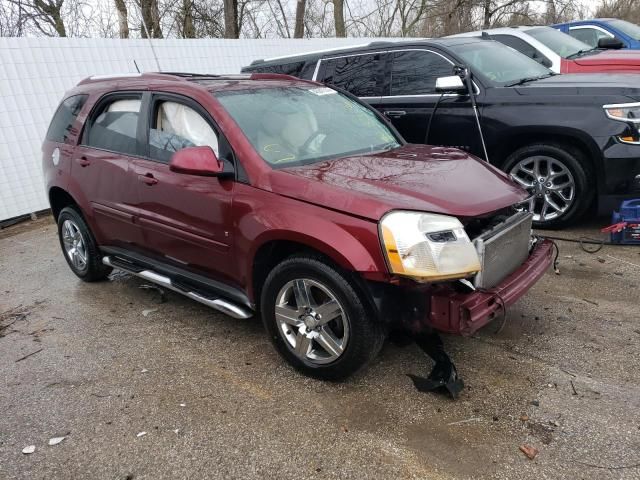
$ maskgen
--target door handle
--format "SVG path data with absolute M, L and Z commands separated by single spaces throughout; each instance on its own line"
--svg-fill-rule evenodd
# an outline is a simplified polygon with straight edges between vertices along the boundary
M 385 116 L 392 117 L 398 117 L 406 115 L 406 111 L 385 111 L 384 114 Z
M 77 159 L 77 163 L 82 167 L 85 167 L 90 165 L 92 163 L 84 156 Z
M 147 185 L 154 185 L 158 183 L 158 181 L 156 178 L 155 179 L 151 173 L 148 173 L 144 175 L 138 175 L 138 180 L 146 184 Z

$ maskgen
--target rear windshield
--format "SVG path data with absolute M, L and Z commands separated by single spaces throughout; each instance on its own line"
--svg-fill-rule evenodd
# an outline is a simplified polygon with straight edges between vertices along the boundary
M 64 143 L 73 124 L 77 116 L 81 110 L 88 96 L 86 95 L 76 95 L 66 99 L 61 103 L 53 117 L 46 135 L 46 139 L 53 142 Z
M 636 40 L 640 40 L 640 26 L 623 20 L 615 19 L 607 21 L 608 24 L 617 29 Z
M 330 88 L 310 85 L 306 86 L 277 87 L 214 92 L 214 95 L 233 118 L 255 149 L 270 166 L 277 168 L 314 163 L 325 159 L 393 149 L 400 146 L 400 141 L 389 127 L 373 111 L 357 101 Z
M 591 46 L 569 35 L 550 27 L 541 27 L 532 29 L 525 32 L 549 48 L 561 57 L 565 58 L 594 49 Z

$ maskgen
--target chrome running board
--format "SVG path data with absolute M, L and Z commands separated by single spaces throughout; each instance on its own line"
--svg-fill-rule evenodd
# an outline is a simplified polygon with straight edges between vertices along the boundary
M 109 255 L 102 258 L 102 263 L 113 268 L 122 270 L 156 284 L 186 296 L 198 302 L 208 306 L 234 318 L 241 319 L 246 319 L 254 316 L 251 311 L 229 301 L 221 298 L 210 298 L 198 293 L 181 288 L 173 284 L 170 278 L 164 275 L 159 274 L 152 270 L 146 269 L 138 271 L 124 267 L 120 261 L 114 263 Z

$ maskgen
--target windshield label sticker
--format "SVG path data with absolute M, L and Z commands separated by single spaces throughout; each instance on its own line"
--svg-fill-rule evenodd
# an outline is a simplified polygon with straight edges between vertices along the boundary
M 310 92 L 316 95 L 320 96 L 334 94 L 338 93 L 334 90 L 330 88 L 326 87 L 321 87 L 317 88 L 309 89 Z

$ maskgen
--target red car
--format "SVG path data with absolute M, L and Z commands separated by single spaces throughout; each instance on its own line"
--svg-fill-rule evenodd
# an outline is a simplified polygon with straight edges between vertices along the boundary
M 543 275 L 551 260 L 551 244 L 531 236 L 531 215 L 513 208 L 528 196 L 501 171 L 457 149 L 406 144 L 386 120 L 361 101 L 323 85 L 279 75 L 211 76 L 180 74 L 144 74 L 139 76 L 88 78 L 68 92 L 54 116 L 42 149 L 47 190 L 65 258 L 72 271 L 84 281 L 105 280 L 113 268 L 124 270 L 240 319 L 259 313 L 273 343 L 285 359 L 306 374 L 322 378 L 343 378 L 363 366 L 379 351 L 388 330 L 402 321 L 447 332 L 469 334 L 490 321 L 503 307 L 516 301 Z

